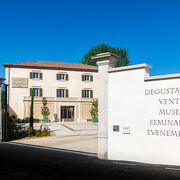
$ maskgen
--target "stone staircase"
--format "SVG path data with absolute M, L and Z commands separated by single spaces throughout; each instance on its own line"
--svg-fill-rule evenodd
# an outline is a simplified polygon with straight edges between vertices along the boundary
M 98 128 L 98 124 L 96 123 L 74 123 L 70 122 L 66 123 L 57 122 L 54 122 L 50 123 L 44 123 L 44 125 L 48 127 L 53 135 L 58 136 L 72 136 L 77 135 L 75 136 L 81 135 L 79 136 L 92 135 L 97 135 Z

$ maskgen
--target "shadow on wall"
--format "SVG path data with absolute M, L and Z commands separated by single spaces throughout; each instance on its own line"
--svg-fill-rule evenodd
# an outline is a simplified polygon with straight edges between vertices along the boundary
M 8 105 L 9 114 L 10 116 L 15 115 L 17 115 L 13 109 L 12 110 L 11 106 Z

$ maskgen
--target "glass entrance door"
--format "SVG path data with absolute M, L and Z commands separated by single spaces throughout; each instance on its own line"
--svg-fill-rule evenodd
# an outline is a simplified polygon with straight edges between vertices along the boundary
M 61 106 L 61 121 L 66 122 L 70 122 L 74 121 L 74 106 Z

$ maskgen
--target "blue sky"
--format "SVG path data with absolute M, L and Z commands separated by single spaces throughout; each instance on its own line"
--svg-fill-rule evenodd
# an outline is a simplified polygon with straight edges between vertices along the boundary
M 44 61 L 78 62 L 87 51 L 92 47 L 101 43 L 106 43 L 116 47 L 125 48 L 128 50 L 129 56 L 133 64 L 148 63 L 154 67 L 151 71 L 151 75 L 169 74 L 176 73 L 180 73 L 180 0 L 113 0 L 109 1 L 103 0 L 62 0 L 4 0 L 0 0 L 0 76 L 4 77 L 4 69 L 2 65 L 5 63 L 11 63 L 29 61 L 33 61 L 37 59 Z

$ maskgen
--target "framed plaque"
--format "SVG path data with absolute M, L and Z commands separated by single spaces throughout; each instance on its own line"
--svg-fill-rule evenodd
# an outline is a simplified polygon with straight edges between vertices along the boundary
M 28 88 L 28 79 L 26 78 L 14 78 L 13 76 L 12 81 L 12 88 Z

